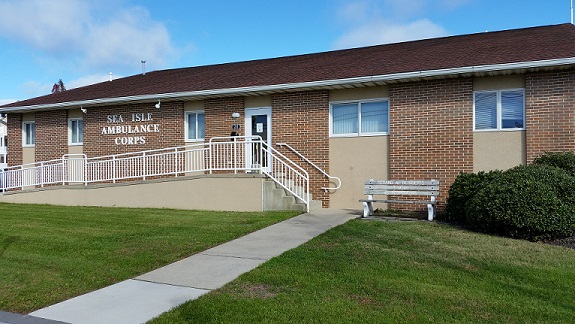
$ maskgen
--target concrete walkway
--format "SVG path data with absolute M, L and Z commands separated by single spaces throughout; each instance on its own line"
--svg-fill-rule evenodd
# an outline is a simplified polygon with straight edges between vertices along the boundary
M 246 272 L 250 271 L 268 260 L 302 244 L 332 228 L 358 217 L 359 213 L 355 211 L 328 209 L 321 209 L 310 213 L 306 213 L 197 254 L 182 260 L 145 274 L 116 284 L 33 312 L 28 315 L 36 318 L 63 322 L 88 324 L 93 323 L 143 323 L 187 301 L 195 299 L 210 291 L 221 287 Z M 0 324 L 4 319 L 0 318 Z

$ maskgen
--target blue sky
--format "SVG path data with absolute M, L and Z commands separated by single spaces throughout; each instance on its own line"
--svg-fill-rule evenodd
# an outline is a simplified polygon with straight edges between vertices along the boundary
M 141 73 L 142 67 L 141 60 L 146 60 L 146 71 L 267 58 L 418 39 L 564 23 L 570 22 L 570 0 L 284 0 L 55 0 L 0 0 L 0 104 L 49 94 L 54 83 L 61 79 L 69 89 L 107 80 L 111 71 L 115 78 Z

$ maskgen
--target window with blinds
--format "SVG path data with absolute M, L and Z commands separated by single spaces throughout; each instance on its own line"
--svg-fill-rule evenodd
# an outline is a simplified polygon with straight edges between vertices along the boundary
M 387 134 L 389 131 L 389 101 L 385 100 L 376 100 L 372 101 L 355 102 L 339 103 L 332 103 L 330 109 L 330 136 L 351 136 Z
M 474 130 L 502 130 L 525 129 L 525 102 L 523 89 L 513 89 L 514 90 L 479 91 L 474 93 Z

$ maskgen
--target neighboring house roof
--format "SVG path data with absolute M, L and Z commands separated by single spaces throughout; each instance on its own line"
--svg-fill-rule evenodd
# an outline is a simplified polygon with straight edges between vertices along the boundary
M 338 88 L 382 84 L 415 79 L 445 77 L 463 75 L 479 75 L 516 72 L 541 69 L 564 68 L 575 64 L 575 27 L 571 23 L 548 26 L 438 38 L 310 54 L 232 63 L 154 71 L 8 104 L 0 107 L 0 111 L 10 112 L 65 108 L 82 105 L 86 106 L 144 101 L 258 94 L 267 94 L 279 91 Z

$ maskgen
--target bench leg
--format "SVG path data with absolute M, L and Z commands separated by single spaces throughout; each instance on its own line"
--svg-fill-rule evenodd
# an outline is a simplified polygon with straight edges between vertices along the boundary
M 363 217 L 372 216 L 373 214 L 373 203 L 371 202 L 363 202 Z
M 431 196 L 431 204 L 427 204 L 428 210 L 428 221 L 432 221 L 434 218 L 436 213 L 436 209 L 435 201 L 436 203 L 436 198 L 435 196 Z
M 435 206 L 432 204 L 427 204 L 428 212 L 428 221 L 432 221 L 434 219 L 435 213 Z

